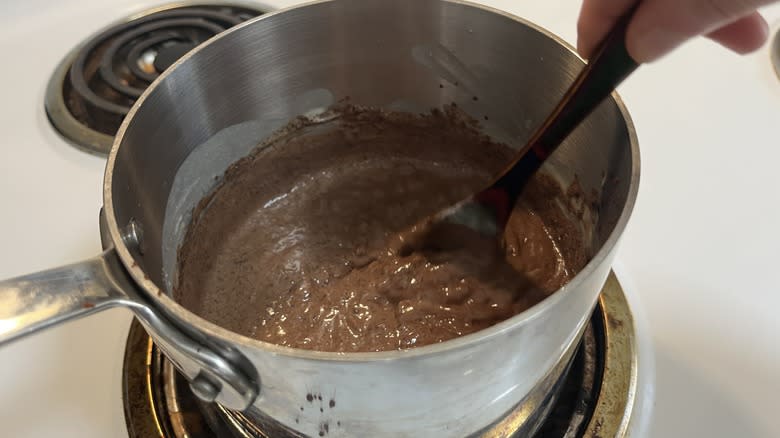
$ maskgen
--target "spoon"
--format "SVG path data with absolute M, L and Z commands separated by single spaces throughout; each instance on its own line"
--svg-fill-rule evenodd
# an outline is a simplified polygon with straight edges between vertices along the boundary
M 579 124 L 611 94 L 619 84 L 639 67 L 629 54 L 625 45 L 627 28 L 636 9 L 635 6 L 616 22 L 586 65 L 552 112 L 514 157 L 509 166 L 495 178 L 487 188 L 422 220 L 406 230 L 393 236 L 389 246 L 390 251 L 403 257 L 422 249 L 446 249 L 464 245 L 466 241 L 473 242 L 475 232 L 484 237 L 495 239 L 502 235 L 514 206 L 530 179 L 546 160 Z

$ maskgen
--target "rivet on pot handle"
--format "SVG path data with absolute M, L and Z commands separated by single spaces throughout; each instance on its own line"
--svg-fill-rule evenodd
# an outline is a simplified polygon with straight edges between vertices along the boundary
M 83 317 L 101 310 L 119 306 L 129 308 L 141 322 L 170 360 L 193 384 L 195 394 L 207 401 L 215 401 L 230 409 L 244 410 L 251 406 L 259 392 L 259 383 L 250 379 L 239 369 L 209 348 L 193 340 L 157 311 L 138 291 L 128 276 L 113 249 L 109 249 L 99 256 L 86 261 L 0 282 L 0 347 L 29 335 L 67 321 Z

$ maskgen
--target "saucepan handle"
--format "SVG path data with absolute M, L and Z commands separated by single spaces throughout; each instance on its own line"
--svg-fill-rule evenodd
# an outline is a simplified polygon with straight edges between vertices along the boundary
M 8 280 L 0 281 L 0 346 L 69 320 L 79 318 L 102 310 L 120 305 L 126 296 L 111 275 L 108 265 L 110 261 L 104 254 L 86 261 Z
M 8 280 L 0 281 L 0 347 L 29 335 L 69 320 L 79 318 L 101 310 L 119 306 L 132 310 L 166 356 L 189 381 L 195 394 L 206 401 L 215 401 L 230 409 L 243 410 L 251 406 L 259 393 L 259 379 L 248 378 L 244 370 L 210 348 L 189 336 L 154 307 L 138 289 L 130 279 L 114 250 L 110 249 L 99 256 L 82 262 Z

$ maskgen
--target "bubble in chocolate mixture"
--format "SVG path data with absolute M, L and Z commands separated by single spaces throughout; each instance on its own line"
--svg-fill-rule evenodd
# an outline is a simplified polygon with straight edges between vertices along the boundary
M 481 330 L 527 309 L 566 283 L 587 262 L 577 229 L 559 210 L 561 203 L 547 199 L 566 195 L 551 178 L 539 174 L 523 196 L 536 202 L 520 202 L 509 221 L 503 246 L 442 252 L 418 252 L 405 257 L 390 255 L 383 246 L 389 235 L 483 187 L 513 154 L 511 149 L 480 134 L 474 123 L 452 109 L 419 116 L 345 107 L 332 126 L 301 130 L 257 151 L 230 168 L 212 197 L 197 208 L 179 253 L 178 280 L 174 295 L 184 306 L 211 321 L 233 331 L 272 343 L 311 350 L 352 352 L 403 349 L 440 342 Z

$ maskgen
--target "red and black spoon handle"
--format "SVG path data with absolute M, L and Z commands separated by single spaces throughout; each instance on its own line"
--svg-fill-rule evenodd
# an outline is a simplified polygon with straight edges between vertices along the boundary
M 524 147 L 518 153 L 508 169 L 485 190 L 475 195 L 474 201 L 493 211 L 498 225 L 504 227 L 513 207 L 529 180 L 545 161 L 582 121 L 588 117 L 639 65 L 630 55 L 626 47 L 626 36 L 628 27 L 639 2 L 616 23 L 552 113 L 531 137 Z

